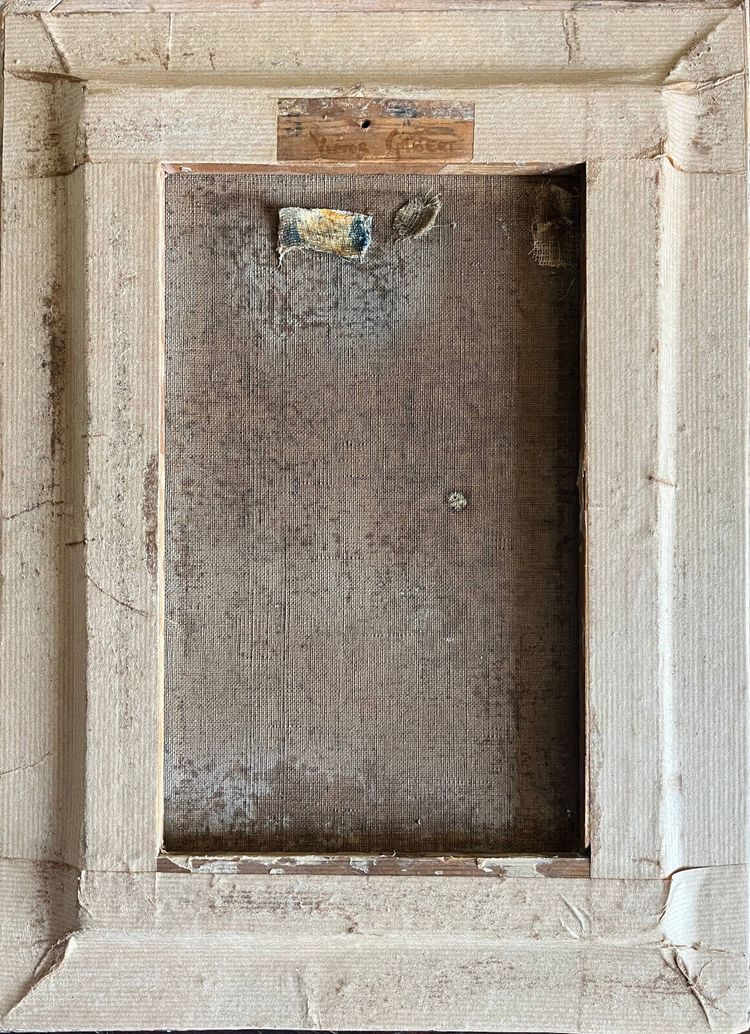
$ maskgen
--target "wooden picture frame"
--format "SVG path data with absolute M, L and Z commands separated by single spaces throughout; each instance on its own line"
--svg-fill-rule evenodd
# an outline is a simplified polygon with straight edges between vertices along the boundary
M 17 0 L 6 5 L 2 174 L 2 625 L 0 1026 L 11 1030 L 276 1027 L 280 1028 L 612 1031 L 744 1031 L 748 1025 L 748 712 L 746 4 L 730 2 L 515 2 L 511 0 L 259 0 Z M 585 585 L 584 653 L 589 853 L 578 858 L 459 859 L 164 857 L 161 848 L 163 454 L 161 416 L 163 353 L 163 181 L 169 168 L 276 167 L 278 100 L 341 96 L 473 103 L 473 159 L 457 166 L 429 157 L 442 172 L 586 166 Z

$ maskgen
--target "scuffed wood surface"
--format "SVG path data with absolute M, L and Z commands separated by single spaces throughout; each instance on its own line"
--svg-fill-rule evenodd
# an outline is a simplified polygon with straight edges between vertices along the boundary
M 92 166 L 82 169 L 79 250 L 80 283 L 90 288 L 80 293 L 77 326 L 81 356 L 76 378 L 78 431 L 87 444 L 78 484 L 81 500 L 84 612 L 80 615 L 86 643 L 86 740 L 84 866 L 104 869 L 153 868 L 160 843 L 160 727 L 159 624 L 157 582 L 157 521 L 160 436 L 160 340 L 163 308 L 161 195 L 163 178 L 158 166 Z
M 80 717 L 70 696 L 71 667 L 68 580 L 74 534 L 66 457 L 68 437 L 67 401 L 68 323 L 67 202 L 70 182 L 63 179 L 4 182 L 2 197 L 2 270 L 0 282 L 3 352 L 0 368 L 2 476 L 0 492 L 0 603 L 2 634 L 0 649 L 3 709 L 0 724 L 0 856 L 78 861 L 78 851 L 81 759 L 74 725 Z
M 5 177 L 63 174 L 82 161 L 273 162 L 276 157 L 275 108 L 279 97 L 379 97 L 387 81 L 389 94 L 417 101 L 476 104 L 475 161 L 568 164 L 596 159 L 668 156 L 689 171 L 743 171 L 745 159 L 741 119 L 735 116 L 741 98 L 744 61 L 742 12 L 704 7 L 550 10 L 536 8 L 520 18 L 510 10 L 443 11 L 430 19 L 430 47 L 423 46 L 424 15 L 414 11 L 373 14 L 365 32 L 359 15 L 341 11 L 324 15 L 320 31 L 310 34 L 306 15 L 261 9 L 242 19 L 233 11 L 9 16 L 6 27 L 6 130 Z
M 18 114 L 7 123 L 8 147 L 5 174 L 12 178 L 47 172 L 51 167 L 66 173 L 78 162 L 162 161 L 175 164 L 210 163 L 270 164 L 276 161 L 275 105 L 280 87 L 253 87 L 219 83 L 214 88 L 199 91 L 126 84 L 113 91 L 109 85 L 93 83 L 86 89 L 75 139 L 66 140 L 53 167 L 51 155 L 42 170 L 34 147 L 27 147 L 29 119 L 47 119 L 46 93 L 28 90 L 28 83 L 9 76 L 6 97 Z M 581 86 L 527 85 L 490 89 L 463 83 L 454 87 L 415 87 L 408 91 L 414 97 L 476 100 L 474 162 L 483 163 L 573 165 L 592 158 L 650 156 L 660 153 L 665 134 L 661 88 L 636 84 L 628 90 L 628 119 L 622 117 L 623 98 L 621 88 L 604 84 L 593 91 Z M 315 88 L 330 94 L 334 89 L 329 84 Z M 711 152 L 703 155 L 703 164 L 711 163 Z
M 280 101 L 277 125 L 277 160 L 282 161 L 380 161 L 384 162 L 425 161 L 470 161 L 473 153 L 474 105 L 423 101 L 380 100 L 372 98 L 303 98 Z
M 722 10 L 705 4 L 673 9 L 636 4 L 630 8 L 588 7 L 568 12 L 533 7 L 524 11 L 467 9 L 435 11 L 427 23 L 422 11 L 381 12 L 370 16 L 350 9 L 320 14 L 311 33 L 309 14 L 270 7 L 249 10 L 243 19 L 231 10 L 156 12 L 64 15 L 8 18 L 6 60 L 9 71 L 58 72 L 85 78 L 167 78 L 180 74 L 213 78 L 229 75 L 268 77 L 291 84 L 304 81 L 333 82 L 347 91 L 366 82 L 388 84 L 389 95 L 396 84 L 460 85 L 469 75 L 473 87 L 533 81 L 580 81 L 581 77 L 662 82 L 690 50 L 701 50 L 712 31 L 727 20 L 733 27 L 731 49 L 742 68 L 742 12 Z
M 214 11 L 239 13 L 264 9 L 289 12 L 319 13 L 351 10 L 352 0 L 6 0 L 7 11 L 14 14 L 55 12 L 59 14 L 137 11 L 205 12 Z M 476 10 L 491 11 L 500 10 L 528 12 L 530 0 L 356 0 L 362 13 L 373 12 L 418 11 L 426 14 L 451 10 L 464 12 Z M 698 7 L 711 10 L 726 10 L 739 6 L 742 0 L 533 0 L 536 9 L 560 12 L 579 12 L 589 9 L 605 8 L 618 11 L 640 9 L 650 5 L 678 10 Z
M 634 877 L 668 874 L 682 867 L 747 861 L 747 729 L 744 717 L 747 692 L 743 567 L 737 560 L 745 554 L 748 387 L 746 365 L 745 181 L 741 176 L 689 176 L 666 162 L 592 165 L 588 171 L 587 510 L 587 669 L 592 875 Z
M 83 874 L 79 893 L 80 919 L 48 975 L 28 983 L 4 1023 L 12 1029 L 79 1028 L 137 1029 L 141 1026 L 203 1029 L 246 1025 L 248 1018 L 263 1027 L 343 1029 L 552 1030 L 593 1033 L 599 1031 L 686 1034 L 695 1031 L 737 1032 L 746 1018 L 746 917 L 742 910 L 747 870 L 728 868 L 680 873 L 670 881 L 567 880 L 536 880 L 530 897 L 528 880 L 352 880 L 346 877 L 273 877 Z
M 750 760 L 748 733 L 748 615 L 740 603 L 747 594 L 748 448 L 747 190 L 744 176 L 688 176 L 666 163 L 663 169 L 662 220 L 662 286 L 661 381 L 658 468 L 650 471 L 660 507 L 661 571 L 662 712 L 664 719 L 662 766 L 665 849 L 668 869 L 746 863 L 750 853 L 748 776 Z
M 600 1031 L 686 1034 L 695 1031 L 737 1032 L 747 1020 L 747 869 L 738 866 L 680 872 L 670 880 L 454 880 L 414 879 L 352 880 L 347 877 L 302 877 L 81 873 L 76 902 L 76 873 L 70 868 L 0 860 L 3 903 L 13 905 L 12 919 L 0 926 L 0 1028 L 14 1030 L 64 1029 L 227 1028 L 252 1023 L 289 1028 L 368 1029 L 376 1016 L 378 1029 L 561 1030 L 591 1034 Z
M 659 164 L 651 162 L 592 164 L 587 171 L 587 284 L 586 461 L 586 679 L 592 868 L 597 876 L 656 877 L 663 873 L 659 778 L 661 750 L 661 727 L 658 626 L 659 541 L 657 535 L 657 487 L 648 474 L 656 476 L 656 429 L 659 417 L 658 375 L 659 309 Z M 621 620 L 623 600 L 627 601 L 628 620 Z M 628 234 L 633 222 L 639 227 L 639 235 Z
M 500 878 L 515 877 L 583 878 L 589 877 L 590 863 L 587 857 L 565 856 L 505 856 L 495 857 L 446 856 L 418 857 L 387 855 L 229 855 L 219 856 L 177 855 L 172 853 L 160 855 L 156 870 L 164 873 L 259 875 L 350 875 L 359 877 L 373 875 L 406 876 L 468 876 Z
M 34 984 L 51 966 L 50 951 L 57 942 L 78 927 L 77 888 L 79 871 L 64 864 L 0 859 L 0 1029 L 6 1029 L 6 1015 L 29 991 Z

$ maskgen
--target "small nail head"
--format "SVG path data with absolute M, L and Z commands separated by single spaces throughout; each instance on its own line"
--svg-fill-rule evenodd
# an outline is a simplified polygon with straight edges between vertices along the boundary
M 455 512 L 460 512 L 466 509 L 468 505 L 468 501 L 466 495 L 460 491 L 452 491 L 448 496 L 447 502 L 449 509 Z

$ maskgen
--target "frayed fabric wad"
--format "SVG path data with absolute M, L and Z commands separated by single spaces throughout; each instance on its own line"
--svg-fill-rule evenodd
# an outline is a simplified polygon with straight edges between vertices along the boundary
M 330 209 L 311 209 L 288 207 L 279 210 L 278 254 L 280 263 L 288 251 L 296 249 L 303 249 L 332 254 L 347 259 L 363 258 L 371 244 L 372 236 L 372 216 Z
M 393 228 L 399 239 L 404 240 L 413 239 L 427 234 L 434 226 L 441 207 L 441 202 L 439 196 L 431 191 L 420 197 L 413 197 L 399 208 L 394 219 Z
M 537 191 L 535 202 L 535 217 L 532 227 L 532 256 L 539 266 L 557 268 L 575 265 L 578 257 L 579 241 L 577 218 L 576 198 L 574 194 L 555 184 L 544 184 Z

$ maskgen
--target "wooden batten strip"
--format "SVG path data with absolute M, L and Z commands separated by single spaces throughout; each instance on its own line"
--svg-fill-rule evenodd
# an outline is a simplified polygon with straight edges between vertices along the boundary
M 77 836 L 71 834 L 78 798 L 68 779 L 82 761 L 74 728 L 76 713 L 69 703 L 69 630 L 67 564 L 76 538 L 66 472 L 69 333 L 68 329 L 67 204 L 66 180 L 52 178 L 3 183 L 2 197 L 2 262 L 0 284 L 3 326 L 3 359 L 0 369 L 2 480 L 0 487 L 0 607 L 2 630 L 0 654 L 3 688 L 3 717 L 0 723 L 0 815 L 0 857 L 77 861 Z
M 402 101 L 393 99 L 329 97 L 280 101 L 277 122 L 277 160 L 282 161 L 343 162 L 470 161 L 473 155 L 474 103 L 455 103 L 435 101 Z
M 332 77 L 341 90 L 349 92 L 360 83 L 441 83 L 447 87 L 469 76 L 476 85 L 513 81 L 577 81 L 584 77 L 661 82 L 690 51 L 700 51 L 708 35 L 725 21 L 734 22 L 741 41 L 742 12 L 704 3 L 672 7 L 664 5 L 579 5 L 570 10 L 534 8 L 517 8 L 432 10 L 427 26 L 423 10 L 382 10 L 375 14 L 343 8 L 320 12 L 313 32 L 308 10 L 280 9 L 279 4 L 245 6 L 246 17 L 237 18 L 238 7 L 223 8 L 220 2 L 201 12 L 167 2 L 158 12 L 152 4 L 137 14 L 118 3 L 117 32 L 111 32 L 111 19 L 95 13 L 73 13 L 71 6 L 37 18 L 9 16 L 7 23 L 6 67 L 11 70 L 67 73 L 87 79 L 159 78 L 186 76 L 251 75 L 288 83 L 319 82 Z
M 157 860 L 157 871 L 167 873 L 259 875 L 282 875 L 427 876 L 518 877 L 586 878 L 589 874 L 589 858 L 576 856 L 506 857 L 432 856 L 412 857 L 389 855 L 236 855 L 212 856 L 163 854 Z
M 160 440 L 160 334 L 162 307 L 161 256 L 161 169 L 155 165 L 91 166 L 84 168 L 85 220 L 81 232 L 86 284 L 97 287 L 84 295 L 85 353 L 85 413 L 88 448 L 85 490 L 86 767 L 84 868 L 151 870 L 159 848 L 160 733 L 159 630 L 156 558 Z
M 747 729 L 741 715 L 745 714 L 747 657 L 744 573 L 746 498 L 745 450 L 748 406 L 744 180 L 741 176 L 687 175 L 665 159 L 657 166 L 645 163 L 591 165 L 588 171 L 588 456 L 587 683 L 593 877 L 668 875 L 684 867 L 747 862 Z
M 663 795 L 667 803 L 664 821 L 670 869 L 747 863 L 750 846 L 748 834 L 748 691 L 747 542 L 748 438 L 747 197 L 744 176 L 687 175 L 665 162 L 663 168 L 663 220 L 661 229 L 663 281 L 661 350 L 666 350 L 671 403 L 663 418 L 663 457 L 656 484 L 671 531 L 663 540 L 662 571 L 668 581 L 672 631 L 664 650 L 662 679 L 668 691 L 663 700 Z
M 659 165 L 652 162 L 618 163 L 591 163 L 587 169 L 587 462 L 586 681 L 592 874 L 597 877 L 643 878 L 663 875 L 666 867 L 661 857 L 659 650 L 659 534 L 657 442 L 659 415 Z
M 8 12 L 13 14 L 48 13 L 55 11 L 59 14 L 123 12 L 206 12 L 237 13 L 260 10 L 279 10 L 290 13 L 333 13 L 347 10 L 347 0 L 8 0 Z M 428 13 L 452 11 L 528 11 L 528 0 L 359 0 L 362 13 L 375 12 L 393 13 L 398 11 Z M 738 6 L 741 0 L 536 0 L 535 7 L 540 10 L 560 12 L 577 12 L 604 7 L 615 11 L 637 10 L 650 5 L 675 10 L 688 10 L 702 7 L 713 10 L 729 10 Z
M 56 170 L 63 174 L 79 163 L 156 162 L 189 166 L 195 163 L 226 164 L 271 164 L 277 161 L 276 111 L 277 89 L 218 86 L 196 92 L 175 88 L 120 86 L 116 90 L 92 83 L 86 90 L 73 157 L 62 156 Z M 655 86 L 634 86 L 627 88 L 628 118 L 622 119 L 623 91 L 620 87 L 603 86 L 592 92 L 584 87 L 520 86 L 493 89 L 412 88 L 409 92 L 414 101 L 422 95 L 472 101 L 476 104 L 473 162 L 479 165 L 489 164 L 567 166 L 599 158 L 651 157 L 659 153 L 665 135 L 661 89 Z M 20 131 L 18 119 L 8 124 L 4 174 L 9 178 L 39 175 L 38 157 L 25 132 Z M 28 93 L 28 83 L 9 77 L 5 101 L 27 108 L 30 115 L 43 110 L 46 98 Z M 701 159 L 704 167 L 711 168 L 713 153 L 709 150 Z M 401 95 L 407 87 L 393 88 Z

